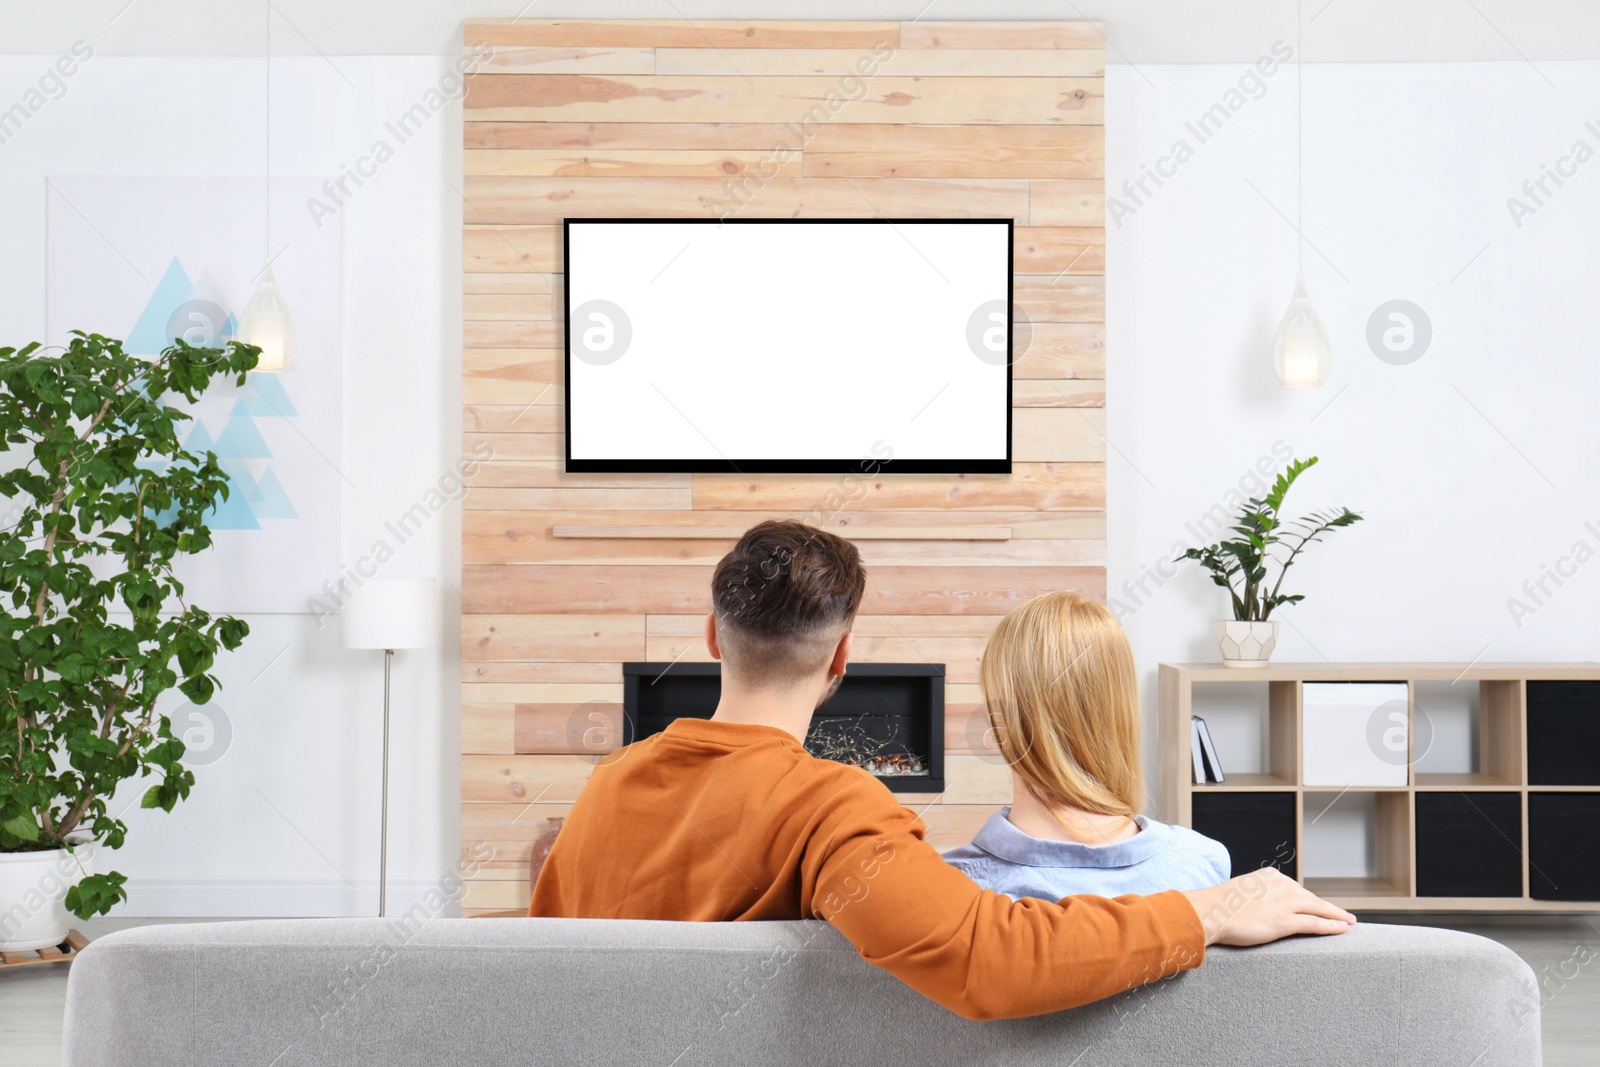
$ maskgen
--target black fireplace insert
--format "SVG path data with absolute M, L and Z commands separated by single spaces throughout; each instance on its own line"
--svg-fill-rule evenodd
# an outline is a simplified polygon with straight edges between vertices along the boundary
M 814 716 L 804 746 L 814 755 L 864 768 L 897 792 L 936 793 L 944 791 L 944 664 L 861 664 L 851 663 L 837 692 Z M 683 717 L 710 719 L 720 695 L 720 663 L 624 663 L 623 744 L 661 732 L 672 720 Z

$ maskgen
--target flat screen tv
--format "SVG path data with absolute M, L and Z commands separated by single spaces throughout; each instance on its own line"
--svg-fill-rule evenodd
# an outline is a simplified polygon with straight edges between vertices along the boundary
M 1012 224 L 1010 219 L 569 219 L 565 221 L 566 470 L 573 472 L 878 473 L 1007 473 L 1011 471 Z

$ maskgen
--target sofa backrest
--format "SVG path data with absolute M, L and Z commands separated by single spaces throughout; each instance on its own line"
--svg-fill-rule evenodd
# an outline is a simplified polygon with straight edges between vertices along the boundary
M 515 918 L 282 920 L 148 927 L 117 932 L 92 943 L 71 966 L 65 1036 L 65 1067 L 411 1065 L 626 1064 L 673 1067 L 707 1064 L 1037 1065 L 1184 1064 L 1471 1064 L 1475 1067 L 1539 1067 L 1539 998 L 1533 973 L 1515 954 L 1488 939 L 1446 930 L 1364 924 L 1341 936 L 1293 939 L 1246 951 L 1213 947 L 1202 967 L 1084 1008 L 1030 1019 L 980 1023 L 960 1019 L 862 960 L 835 930 L 821 922 L 711 924 Z

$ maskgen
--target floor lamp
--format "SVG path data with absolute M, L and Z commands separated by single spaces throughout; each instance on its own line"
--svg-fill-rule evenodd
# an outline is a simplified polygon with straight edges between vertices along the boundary
M 365 583 L 340 613 L 343 645 L 349 649 L 384 650 L 382 812 L 378 916 L 386 914 L 386 887 L 390 713 L 392 661 L 396 650 L 428 647 L 436 642 L 438 617 L 435 581 L 431 579 L 374 579 Z

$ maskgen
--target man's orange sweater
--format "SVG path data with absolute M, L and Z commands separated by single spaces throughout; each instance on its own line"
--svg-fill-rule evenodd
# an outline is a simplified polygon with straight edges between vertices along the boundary
M 957 1014 L 974 1019 L 1020 1017 L 1078 1006 L 1201 964 L 1205 945 L 1203 926 L 1184 894 L 1017 900 L 981 889 L 925 842 L 923 824 L 880 782 L 863 770 L 815 758 L 790 734 L 774 727 L 679 719 L 658 733 L 602 760 L 577 800 L 538 878 L 529 913 L 533 916 L 713 921 L 823 918 L 840 930 L 866 959 Z

